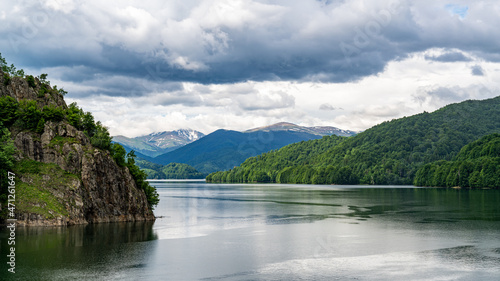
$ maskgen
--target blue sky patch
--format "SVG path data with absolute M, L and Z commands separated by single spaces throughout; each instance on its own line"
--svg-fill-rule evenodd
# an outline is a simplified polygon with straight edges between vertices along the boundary
M 451 13 L 455 15 L 457 15 L 462 19 L 464 19 L 466 16 L 468 12 L 469 7 L 465 5 L 463 6 L 456 4 L 447 4 L 446 6 L 445 4 L 445 9 L 449 11 Z

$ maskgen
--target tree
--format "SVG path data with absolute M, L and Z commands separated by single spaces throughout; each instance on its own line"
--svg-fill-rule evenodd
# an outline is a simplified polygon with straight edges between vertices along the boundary
M 34 88 L 36 87 L 36 83 L 35 79 L 32 75 L 28 75 L 26 78 L 26 80 L 28 84 L 29 87 Z
M 14 158 L 13 156 L 15 149 L 12 139 L 11 140 L 9 129 L 5 128 L 2 122 L 0 122 L 0 201 L 3 205 L 7 198 L 8 182 L 8 172 L 11 172 L 14 165 Z M 2 214 L 0 218 L 5 216 Z M 3 208 L 4 211 L 8 208 Z
M 6 74 L 16 77 L 24 77 L 24 70 L 20 69 L 21 70 L 16 70 L 16 68 L 12 63 L 9 67 L 6 60 L 6 59 L 2 57 L 1 52 L 0 54 L 0 69 Z
M 117 143 L 113 143 L 113 144 L 111 147 L 111 154 L 117 165 L 121 166 L 122 167 L 126 165 L 125 157 L 126 155 L 126 150 L 121 145 Z
M 131 165 L 135 165 L 135 159 L 136 157 L 135 152 L 136 151 L 132 150 L 127 154 L 127 164 Z
M 50 85 L 50 81 L 47 80 L 47 78 L 48 74 L 42 74 L 38 77 L 39 79 L 42 84 L 46 84 Z
M 13 98 L 9 96 L 3 96 L 5 97 L 0 97 L 0 122 L 2 122 L 5 126 L 9 127 L 15 120 L 19 105 L 17 101 Z

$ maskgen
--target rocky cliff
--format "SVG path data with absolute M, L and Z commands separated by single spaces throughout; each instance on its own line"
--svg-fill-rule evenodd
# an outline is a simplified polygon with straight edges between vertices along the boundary
M 89 138 L 66 121 L 62 120 L 57 122 L 45 122 L 42 132 L 27 131 L 13 125 L 10 129 L 12 138 L 17 150 L 15 155 L 16 165 L 15 171 L 18 179 L 16 183 L 16 215 L 19 225 L 61 225 L 124 221 L 135 221 L 154 220 L 154 216 L 143 190 L 137 186 L 128 168 L 117 165 L 109 152 L 92 146 Z M 35 80 L 36 87 L 28 85 L 26 79 L 15 77 L 6 82 L 0 70 L 0 96 L 11 96 L 19 102 L 23 100 L 35 100 L 38 108 L 50 105 L 67 109 L 63 96 L 53 91 L 41 95 L 39 90 L 42 82 Z

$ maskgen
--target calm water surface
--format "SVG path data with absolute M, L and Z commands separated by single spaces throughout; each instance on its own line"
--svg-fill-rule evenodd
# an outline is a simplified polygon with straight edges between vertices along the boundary
M 162 199 L 154 213 L 159 217 L 155 223 L 120 223 L 54 228 L 18 228 L 16 240 L 17 260 L 15 275 L 8 274 L 4 265 L 0 277 L 23 280 L 390 280 L 500 280 L 500 190 L 462 190 L 403 187 L 284 185 L 220 185 L 195 182 L 154 182 Z M 5 239 L 7 232 L 2 230 L 2 260 L 6 259 Z

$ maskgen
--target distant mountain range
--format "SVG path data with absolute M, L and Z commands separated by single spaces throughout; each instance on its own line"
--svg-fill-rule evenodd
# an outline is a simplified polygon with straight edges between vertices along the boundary
M 121 135 L 113 137 L 113 141 L 121 144 L 129 150 L 134 150 L 139 153 L 138 156 L 142 156 L 140 154 L 147 156 L 146 158 L 152 157 L 153 158 L 157 156 L 174 150 L 185 145 L 195 141 L 205 136 L 202 132 L 189 129 L 181 129 L 179 130 L 159 132 L 133 138 L 129 138 Z
M 281 122 L 273 125 L 251 129 L 243 132 L 228 130 L 218 130 L 205 136 L 200 132 L 189 130 L 180 130 L 169 132 L 157 133 L 135 138 L 128 138 L 121 136 L 114 137 L 113 140 L 123 145 L 127 151 L 134 149 L 138 157 L 157 164 L 166 165 L 170 163 L 182 163 L 190 165 L 200 172 L 206 174 L 216 171 L 227 170 L 239 165 L 247 158 L 272 150 L 278 149 L 292 143 L 320 138 L 327 135 L 351 136 L 357 133 L 353 131 L 342 130 L 334 127 L 303 127 L 291 123 Z M 159 154 L 162 149 L 167 152 Z
M 256 128 L 248 130 L 245 132 L 266 131 L 291 131 L 307 133 L 317 135 L 323 136 L 327 135 L 348 136 L 352 136 L 358 133 L 357 132 L 348 130 L 343 130 L 335 127 L 325 126 L 319 126 L 309 127 L 301 126 L 291 123 L 285 122 L 281 122 L 269 126 L 261 127 Z
M 415 115 L 384 122 L 350 138 L 343 138 L 335 136 L 326 137 L 316 140 L 296 143 L 268 153 L 249 158 L 239 166 L 227 171 L 214 173 L 207 176 L 207 182 L 261 182 L 319 184 L 423 185 L 428 186 L 500 188 L 500 97 L 483 100 L 469 100 L 459 103 L 448 105 L 431 113 L 425 112 Z
M 151 161 L 164 165 L 171 163 L 182 163 L 189 164 L 202 173 L 209 173 L 214 171 L 230 169 L 240 164 L 249 157 L 253 156 L 275 149 L 277 149 L 289 144 L 302 141 L 321 138 L 321 136 L 307 133 L 290 131 L 269 131 L 242 132 L 227 130 L 218 130 L 198 140 L 168 153 L 156 157 Z

